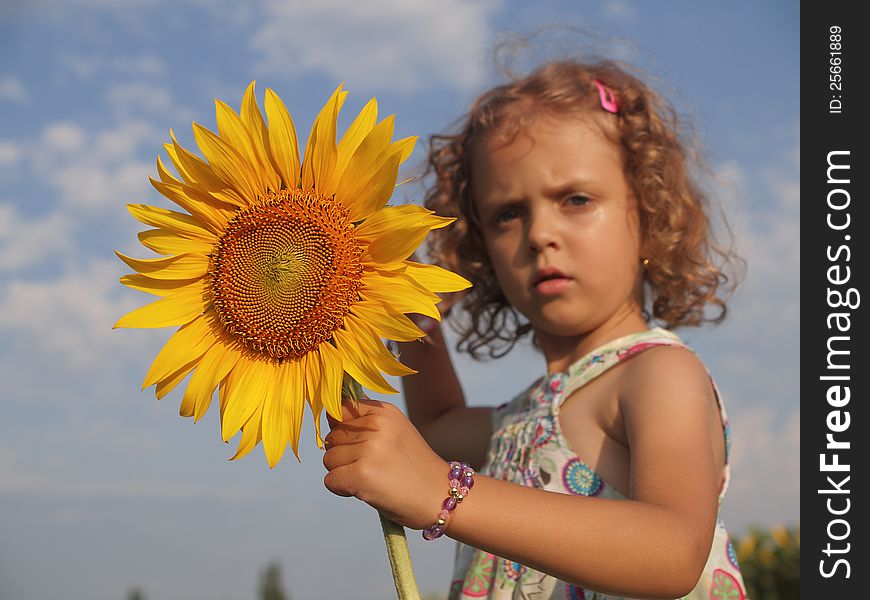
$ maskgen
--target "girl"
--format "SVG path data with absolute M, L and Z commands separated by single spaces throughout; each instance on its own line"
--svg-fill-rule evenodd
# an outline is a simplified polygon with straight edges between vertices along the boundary
M 436 177 L 426 205 L 440 214 L 460 217 L 450 229 L 432 232 L 431 247 L 435 260 L 475 283 L 463 297 L 459 350 L 499 357 L 530 331 L 546 363 L 546 374 L 508 403 L 496 408 L 467 407 L 438 326 L 431 323 L 428 343 L 403 344 L 402 359 L 419 373 L 403 380 L 409 420 L 393 405 L 369 400 L 345 408 L 344 419 L 326 436 L 326 487 L 334 493 L 362 499 L 394 521 L 434 539 L 444 533 L 460 542 L 450 598 L 745 598 L 743 584 L 730 541 L 717 513 L 728 482 L 728 427 L 722 402 L 701 361 L 670 330 L 648 327 L 652 319 L 671 327 L 721 320 L 725 312 L 723 287 L 727 279 L 715 262 L 730 258 L 712 245 L 704 199 L 690 177 L 673 112 L 642 82 L 612 63 L 557 62 L 484 94 L 474 105 L 458 135 L 434 137 L 429 161 Z

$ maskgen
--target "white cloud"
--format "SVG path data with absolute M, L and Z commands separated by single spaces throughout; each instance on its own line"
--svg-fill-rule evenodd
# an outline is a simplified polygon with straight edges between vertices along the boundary
M 112 110 L 121 115 L 128 115 L 137 112 L 145 112 L 164 113 L 174 109 L 170 92 L 165 88 L 149 84 L 142 81 L 111 85 L 107 93 L 107 100 Z
M 44 128 L 41 139 L 46 150 L 64 153 L 71 153 L 79 149 L 83 146 L 85 139 L 85 132 L 81 127 L 69 122 L 53 122 Z
M 721 352 L 726 370 L 725 376 L 744 383 L 737 392 L 744 396 L 750 392 L 770 398 L 797 397 L 796 374 L 798 362 L 800 291 L 800 221 L 799 170 L 793 159 L 795 147 L 799 147 L 799 140 L 783 146 L 782 155 L 758 171 L 748 171 L 733 163 L 725 163 L 717 172 L 717 182 L 724 211 L 731 225 L 737 251 L 747 261 L 745 277 L 729 305 L 729 316 L 719 331 L 710 336 L 727 341 L 727 349 Z M 745 350 L 750 343 L 751 351 Z
M 431 85 L 446 84 L 462 88 L 478 84 L 485 45 L 489 35 L 489 18 L 497 5 L 495 1 L 465 2 L 458 0 L 375 0 L 371 2 L 345 2 L 341 0 L 326 0 L 316 3 L 288 2 L 265 0 L 263 26 L 251 35 L 251 46 L 261 54 L 260 69 L 280 74 L 299 74 L 319 71 L 355 87 L 369 89 L 385 86 L 395 89 L 415 90 Z
M 167 70 L 165 62 L 154 55 L 146 54 L 135 56 L 118 56 L 68 54 L 60 56 L 60 65 L 63 70 L 62 77 L 71 76 L 80 81 L 85 82 L 96 79 L 102 80 L 108 77 L 124 76 L 132 79 L 153 78 L 164 75 Z
M 40 265 L 50 258 L 60 259 L 74 249 L 72 234 L 73 221 L 68 215 L 57 212 L 33 218 L 27 218 L 20 214 L 12 204 L 0 202 L 0 274 L 21 272 Z
M 602 6 L 600 11 L 602 16 L 619 21 L 634 21 L 637 17 L 637 13 L 635 9 L 630 3 L 625 0 L 607 0 Z
M 699 332 L 696 346 L 709 361 L 713 372 L 721 386 L 733 427 L 732 486 L 725 503 L 725 513 L 731 528 L 738 532 L 751 524 L 791 523 L 799 520 L 799 418 L 800 389 L 798 384 L 800 319 L 800 227 L 799 164 L 795 159 L 800 140 L 793 138 L 782 144 L 782 153 L 761 167 L 751 168 L 733 163 L 721 165 L 717 173 L 718 194 L 733 231 L 737 251 L 748 262 L 746 275 L 736 295 L 729 303 L 729 314 L 724 324 L 708 334 Z
M 139 304 L 118 283 L 118 278 L 124 271 L 119 262 L 108 259 L 93 259 L 82 267 L 73 267 L 57 278 L 41 280 L 18 278 L 8 280 L 0 291 L 0 330 L 8 340 L 16 340 L 17 349 L 14 360 L 18 365 L 30 353 L 39 357 L 39 368 L 48 363 L 62 366 L 72 372 L 81 371 L 99 372 L 99 368 L 108 362 L 116 364 L 125 353 L 122 337 L 110 328 L 119 317 Z
M 773 407 L 753 407 L 737 412 L 732 410 L 731 421 L 736 424 L 733 433 L 732 471 L 734 475 L 724 505 L 726 522 L 732 532 L 740 532 L 750 525 L 793 524 L 799 520 L 800 510 L 800 408 L 794 407 L 788 413 L 785 419 Z
M 0 167 L 16 165 L 21 157 L 21 149 L 19 144 L 11 140 L 6 140 L 0 139 Z
M 50 499 L 100 501 L 123 499 L 130 500 L 195 500 L 211 502 L 250 503 L 256 495 L 248 489 L 221 488 L 169 481 L 164 478 L 145 482 L 138 478 L 129 479 L 108 477 L 98 472 L 90 471 L 88 480 L 70 476 L 69 465 L 62 463 L 44 466 L 37 471 L 22 469 L 18 466 L 27 462 L 13 450 L 0 448 L 0 492 L 7 495 L 24 494 L 39 497 L 43 502 Z M 114 436 L 122 431 L 126 436 L 131 433 L 129 429 L 123 430 L 115 424 L 112 432 Z M 156 436 L 147 441 L 148 447 L 154 447 L 158 444 Z
M 0 79 L 0 100 L 4 100 L 19 103 L 25 103 L 29 98 L 29 93 L 21 80 L 12 76 Z
M 168 136 L 148 121 L 131 118 L 97 132 L 89 132 L 70 122 L 58 122 L 47 125 L 40 137 L 40 142 L 32 149 L 33 167 L 57 193 L 63 205 L 91 211 L 110 209 L 120 215 L 124 203 L 139 202 L 154 194 L 147 179 L 155 173 L 154 159 L 144 160 L 143 155 L 156 157 Z

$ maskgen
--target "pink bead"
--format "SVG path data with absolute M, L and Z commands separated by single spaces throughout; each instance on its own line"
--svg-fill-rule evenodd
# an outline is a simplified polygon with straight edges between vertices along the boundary
M 438 513 L 438 518 L 443 520 L 445 521 L 449 519 L 450 515 L 450 511 L 447 510 L 443 510 Z
M 451 479 L 449 483 L 450 483 L 451 488 L 456 488 L 460 487 L 461 484 L 459 480 L 457 479 Z
M 465 486 L 460 486 L 458 489 L 459 494 L 463 497 L 465 497 L 469 492 L 469 488 Z

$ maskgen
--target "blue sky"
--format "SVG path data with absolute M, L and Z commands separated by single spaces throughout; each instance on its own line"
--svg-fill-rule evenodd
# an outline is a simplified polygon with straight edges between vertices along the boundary
M 145 299 L 116 283 L 125 270 L 112 249 L 145 256 L 135 243 L 138 226 L 123 207 L 128 202 L 164 203 L 146 181 L 171 128 L 192 148 L 191 120 L 214 126 L 213 98 L 238 105 L 247 82 L 257 78 L 260 93 L 271 86 L 286 100 L 304 140 L 315 112 L 340 81 L 350 90 L 344 119 L 376 95 L 383 114 L 397 113 L 397 136 L 444 131 L 499 74 L 490 60 L 491 48 L 508 33 L 528 34 L 539 27 L 566 25 L 586 33 L 549 29 L 534 38 L 524 63 L 591 50 L 640 65 L 693 124 L 715 177 L 708 182 L 731 222 L 737 246 L 748 262 L 748 273 L 723 326 L 681 332 L 699 350 L 723 389 L 733 428 L 733 478 L 723 517 L 737 534 L 752 524 L 796 523 L 799 518 L 799 14 L 797 2 L 691 2 L 451 0 L 292 1 L 34 0 L 0 3 L 0 597 L 24 600 L 60 597 L 70 600 L 120 598 L 131 585 L 142 586 L 148 598 L 237 599 L 253 597 L 259 569 L 276 560 L 294 598 L 390 598 L 391 582 L 374 512 L 364 504 L 330 495 L 322 486 L 323 471 L 310 420 L 304 425 L 301 466 L 290 457 L 270 472 L 259 449 L 240 462 L 227 462 L 235 449 L 220 442 L 216 411 L 197 424 L 178 417 L 178 394 L 156 402 L 152 390 L 138 391 L 144 372 L 170 331 L 111 331 L 111 324 Z M 455 357 L 471 404 L 499 404 L 541 373 L 544 363 L 527 348 L 494 363 L 481 365 Z M 421 591 L 447 590 L 453 542 L 424 543 L 415 531 L 409 537 Z M 401 189 L 402 200 L 419 199 L 423 190 L 413 183 Z M 408 175 L 423 162 L 425 144 L 418 144 Z

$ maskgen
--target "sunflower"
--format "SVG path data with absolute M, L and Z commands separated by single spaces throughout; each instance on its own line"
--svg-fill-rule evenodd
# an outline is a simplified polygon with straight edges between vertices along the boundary
M 155 385 L 157 399 L 164 397 L 192 372 L 181 402 L 180 415 L 199 420 L 209 408 L 216 387 L 220 403 L 221 433 L 225 441 L 242 432 L 234 459 L 245 455 L 261 441 L 270 467 L 280 460 L 289 442 L 298 460 L 298 444 L 305 403 L 313 414 L 318 445 L 322 446 L 319 420 L 323 409 L 336 420 L 341 418 L 342 383 L 348 376 L 370 391 L 396 393 L 383 375 L 404 376 L 415 372 L 397 361 L 381 340 L 412 341 L 425 335 L 405 314 L 416 313 L 439 319 L 437 293 L 462 290 L 471 284 L 447 270 L 408 260 L 430 231 L 453 222 L 417 205 L 386 206 L 395 187 L 399 166 L 411 153 L 416 137 L 393 140 L 394 116 L 377 121 L 377 101 L 371 98 L 336 144 L 337 117 L 347 94 L 340 85 L 316 117 L 300 163 L 295 126 L 285 106 L 274 90 L 265 90 L 265 120 L 258 106 L 253 81 L 244 94 L 239 113 L 222 101 L 216 100 L 217 134 L 194 122 L 192 129 L 203 159 L 183 148 L 172 133 L 164 148 L 178 176 L 171 174 L 158 156 L 155 189 L 182 209 L 178 211 L 140 204 L 127 205 L 134 218 L 151 227 L 138 235 L 140 242 L 161 257 L 141 260 L 116 253 L 135 273 L 121 277 L 122 284 L 160 298 L 123 316 L 114 327 L 147 328 L 178 327 L 151 365 L 142 388 Z

